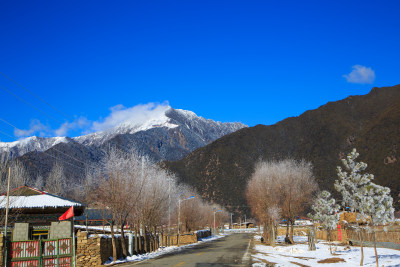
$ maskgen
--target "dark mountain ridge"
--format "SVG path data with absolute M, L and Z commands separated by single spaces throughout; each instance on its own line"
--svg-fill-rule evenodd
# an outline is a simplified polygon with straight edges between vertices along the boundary
M 360 152 L 360 159 L 368 164 L 367 171 L 374 174 L 376 183 L 390 187 L 396 202 L 400 191 L 400 156 L 399 152 L 400 138 L 400 85 L 391 87 L 373 88 L 368 95 L 350 96 L 342 100 L 328 103 L 314 110 L 307 111 L 297 117 L 291 117 L 269 126 L 261 125 L 242 129 L 221 138 L 206 146 L 196 150 L 181 160 L 175 162 L 169 161 L 163 163 L 165 167 L 179 175 L 180 180 L 196 187 L 204 198 L 226 206 L 235 207 L 245 207 L 246 203 L 244 194 L 247 182 L 253 172 L 255 163 L 261 159 L 268 160 L 288 158 L 304 159 L 312 162 L 316 179 L 321 189 L 326 189 L 335 194 L 332 183 L 337 179 L 336 167 L 341 164 L 340 160 L 354 147 Z
M 39 175 L 46 178 L 57 160 L 63 166 L 67 180 L 77 181 L 85 175 L 85 168 L 99 162 L 104 157 L 104 151 L 112 147 L 129 152 L 134 151 L 141 155 L 148 156 L 152 161 L 157 162 L 164 160 L 178 160 L 192 151 L 213 141 L 222 136 L 247 126 L 241 123 L 223 123 L 203 118 L 190 111 L 177 109 L 166 106 L 162 111 L 149 116 L 146 120 L 139 122 L 129 119 L 110 129 L 74 138 L 64 137 L 41 138 L 31 137 L 24 140 L 10 143 L 0 143 L 0 153 L 6 153 L 16 160 L 22 161 L 27 168 L 29 175 L 34 179 Z

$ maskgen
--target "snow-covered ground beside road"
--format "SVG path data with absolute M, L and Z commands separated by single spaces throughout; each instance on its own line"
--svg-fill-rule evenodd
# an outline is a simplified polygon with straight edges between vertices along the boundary
M 349 246 L 332 245 L 333 255 L 330 254 L 329 246 L 327 242 L 321 241 L 316 244 L 317 251 L 308 251 L 307 236 L 299 236 L 294 238 L 295 244 L 293 245 L 283 245 L 284 236 L 278 236 L 278 242 L 283 242 L 274 247 L 269 246 L 262 244 L 256 244 L 253 249 L 252 257 L 253 267 L 266 266 L 267 262 L 276 264 L 276 266 L 326 266 L 347 267 L 359 266 L 361 256 L 360 247 Z M 400 266 L 400 250 L 377 248 L 378 252 L 379 266 Z M 370 247 L 364 247 L 364 266 L 376 266 L 374 249 Z M 255 240 L 260 239 L 260 236 L 255 236 Z M 325 260 L 329 263 L 318 262 Z

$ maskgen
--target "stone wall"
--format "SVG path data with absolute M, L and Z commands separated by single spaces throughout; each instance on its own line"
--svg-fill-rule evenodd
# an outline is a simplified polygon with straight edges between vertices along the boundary
M 3 250 L 4 242 L 4 238 L 3 234 L 0 234 L 0 266 L 3 266 Z
M 198 231 L 196 232 L 197 238 L 197 240 L 211 236 L 211 231 L 209 230 L 200 230 L 202 231 Z
M 76 267 L 95 266 L 102 266 L 112 255 L 112 239 L 108 237 L 104 237 L 96 235 L 89 238 L 86 232 L 78 232 L 77 234 Z M 127 250 L 132 252 L 132 254 L 140 254 L 156 250 L 161 246 L 174 246 L 178 245 L 178 236 L 157 236 L 157 237 L 148 235 L 145 242 L 144 237 L 137 238 L 136 236 L 131 237 L 131 247 L 129 247 L 129 236 L 126 237 Z M 198 242 L 198 234 L 194 233 L 180 235 L 180 245 L 192 244 Z M 116 238 L 117 254 L 118 259 L 123 257 L 121 243 L 121 238 Z M 203 238 L 211 235 L 210 231 L 202 231 L 201 236 Z
M 101 266 L 103 262 L 101 258 L 101 237 L 91 238 L 88 239 L 87 232 L 78 232 L 77 235 L 76 261 L 76 267 L 93 266 Z
M 195 243 L 198 241 L 197 236 L 195 233 L 190 233 L 192 234 L 184 234 L 180 235 L 179 244 L 182 245 L 190 244 Z

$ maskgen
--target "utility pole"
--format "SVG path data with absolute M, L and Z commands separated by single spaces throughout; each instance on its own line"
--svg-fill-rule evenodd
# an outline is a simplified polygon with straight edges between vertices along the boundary
M 181 202 L 187 200 L 195 198 L 193 197 L 195 196 L 191 196 L 187 198 L 182 200 L 179 197 L 178 202 L 178 247 L 180 243 L 180 204 Z
M 232 219 L 233 213 L 231 213 L 231 229 L 233 229 L 233 220 Z
M 177 236 L 178 240 L 177 241 L 179 247 L 180 241 L 180 204 L 181 200 L 179 198 L 178 201 L 178 238 Z
M 9 198 L 10 180 L 10 168 L 9 166 L 8 171 L 7 194 L 6 211 L 5 226 L 5 230 L 4 245 L 3 243 L 4 248 L 3 252 L 4 258 L 4 266 L 6 267 L 7 265 L 7 229 L 8 221 L 9 203 Z
M 169 191 L 168 199 L 169 203 L 168 204 L 168 235 L 170 235 L 170 231 L 171 219 L 171 201 L 170 190 L 171 184 L 170 186 L 171 181 L 171 178 L 168 178 L 168 193 Z
M 219 211 L 214 211 L 214 223 L 213 227 L 214 231 L 214 236 L 216 232 L 215 214 L 218 212 L 221 212 L 221 210 L 217 210 Z

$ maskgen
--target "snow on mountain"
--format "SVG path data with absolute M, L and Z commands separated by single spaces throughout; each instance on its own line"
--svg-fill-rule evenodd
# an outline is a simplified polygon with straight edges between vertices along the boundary
M 166 105 L 165 108 L 160 109 L 155 112 L 148 113 L 144 116 L 126 119 L 115 126 L 104 130 L 85 135 L 72 138 L 64 137 L 41 138 L 33 136 L 19 141 L 7 143 L 0 143 L 0 152 L 10 152 L 12 157 L 18 157 L 30 151 L 44 151 L 60 143 L 76 142 L 87 147 L 99 147 L 116 137 L 122 135 L 133 135 L 129 138 L 144 139 L 158 139 L 149 141 L 137 140 L 135 142 L 146 142 L 150 150 L 154 151 L 155 149 L 152 144 L 156 142 L 165 144 L 163 153 L 167 154 L 169 148 L 167 144 L 172 144 L 173 147 L 185 150 L 184 154 L 209 143 L 225 135 L 248 126 L 241 123 L 226 123 L 218 122 L 198 116 L 193 112 L 179 109 L 174 109 Z M 168 141 L 168 138 L 173 139 Z
M 10 142 L 0 142 L 0 153 L 9 153 L 10 157 L 15 158 L 13 157 L 18 157 L 23 155 L 26 153 L 33 151 L 44 151 L 60 143 L 67 143 L 71 140 L 67 137 L 57 137 L 45 138 L 33 136 L 31 137 L 25 138 L 18 141 Z
M 112 128 L 86 135 L 73 138 L 76 141 L 84 145 L 92 145 L 99 146 L 103 144 L 103 143 L 120 134 L 133 134 L 137 132 L 144 131 L 155 128 L 163 128 L 161 127 L 169 128 L 173 128 L 178 127 L 178 125 L 170 123 L 170 118 L 166 117 L 166 112 L 172 108 L 168 107 L 162 112 L 151 113 L 151 116 L 147 116 L 145 119 L 137 120 L 126 120 L 116 126 Z

